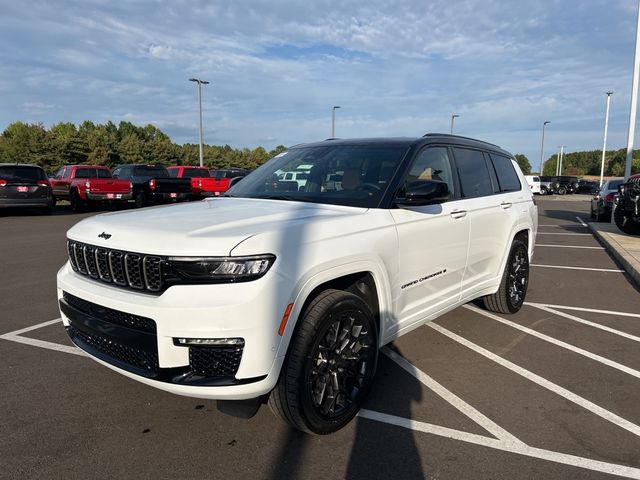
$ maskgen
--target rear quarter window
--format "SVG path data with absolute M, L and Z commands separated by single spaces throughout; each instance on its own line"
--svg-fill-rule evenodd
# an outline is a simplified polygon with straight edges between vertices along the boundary
M 491 161 L 495 170 L 501 192 L 517 191 L 521 190 L 521 185 L 517 174 L 513 165 L 512 160 L 508 157 L 492 153 L 490 155 Z

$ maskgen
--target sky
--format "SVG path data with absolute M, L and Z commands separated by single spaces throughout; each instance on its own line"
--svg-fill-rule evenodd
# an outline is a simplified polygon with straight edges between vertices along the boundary
M 469 0 L 265 1 L 107 0 L 0 1 L 0 132 L 14 121 L 42 122 L 47 128 L 58 122 L 107 121 L 157 125 L 177 143 L 198 143 L 197 85 L 187 80 L 195 76 L 211 83 L 202 87 L 204 143 L 244 148 L 287 146 L 331 137 L 331 108 L 336 104 L 336 137 L 347 138 L 390 136 L 420 136 L 429 132 L 449 133 L 452 114 L 456 114 L 455 133 L 495 143 L 513 153 L 525 153 L 536 171 L 540 160 L 542 124 L 547 119 L 544 159 L 566 144 L 565 152 L 602 149 L 607 89 L 613 91 L 607 148 L 626 148 L 638 4 L 638 0 Z

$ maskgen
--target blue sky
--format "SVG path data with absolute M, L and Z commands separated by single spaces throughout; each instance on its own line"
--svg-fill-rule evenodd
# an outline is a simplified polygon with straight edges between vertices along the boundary
M 545 159 L 564 143 L 568 151 L 601 149 L 607 89 L 613 91 L 608 144 L 612 149 L 626 146 L 638 0 L 534 1 L 511 0 L 351 1 L 316 0 L 311 2 L 261 0 L 226 2 L 173 0 L 114 2 L 110 0 L 0 2 L 0 131 L 13 121 L 42 122 L 47 126 L 62 121 L 122 121 L 157 125 L 177 143 L 198 142 L 196 87 L 186 79 L 195 76 L 212 82 L 203 88 L 204 142 L 242 147 L 288 145 L 327 138 L 331 131 L 331 105 L 338 105 L 336 133 L 338 137 L 417 136 L 429 132 L 449 132 L 451 113 L 457 113 L 456 133 L 495 142 L 514 153 L 525 153 L 536 168 L 539 162 L 542 121 L 548 120 Z

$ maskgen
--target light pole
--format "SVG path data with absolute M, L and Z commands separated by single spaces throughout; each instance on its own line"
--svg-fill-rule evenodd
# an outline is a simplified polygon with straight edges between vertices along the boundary
M 539 175 L 543 175 L 543 157 L 544 147 L 545 131 L 546 125 L 552 123 L 549 121 L 544 121 L 543 125 L 542 134 L 541 151 L 540 158 L 540 162 Z
M 560 148 L 560 152 L 558 157 L 557 162 L 556 176 L 560 176 L 562 173 L 562 165 L 564 149 L 567 145 L 562 145 L 557 148 Z
M 199 113 L 199 159 L 200 167 L 203 167 L 203 137 L 202 114 L 201 85 L 206 85 L 210 83 L 209 81 L 199 79 L 195 78 L 190 78 L 189 81 L 194 82 L 198 84 L 198 91 Z
M 331 138 L 335 138 L 335 115 L 336 109 L 342 108 L 339 106 L 333 106 L 332 109 L 332 134 Z
M 636 41 L 634 59 L 634 64 L 632 86 L 631 104 L 629 120 L 626 162 L 624 176 L 625 180 L 627 180 L 631 173 L 634 140 L 637 109 L 638 91 L 640 68 L 640 4 L 639 2 L 638 11 L 638 15 L 636 29 Z
M 451 121 L 450 134 L 453 134 L 454 126 L 454 122 L 455 118 L 457 118 L 461 116 L 457 114 L 452 114 L 451 117 Z
M 606 92 L 607 97 L 604 132 L 604 138 L 602 156 L 601 166 L 600 183 L 600 187 L 602 187 L 605 162 L 607 139 L 608 125 L 609 113 L 611 96 L 613 93 L 611 90 Z

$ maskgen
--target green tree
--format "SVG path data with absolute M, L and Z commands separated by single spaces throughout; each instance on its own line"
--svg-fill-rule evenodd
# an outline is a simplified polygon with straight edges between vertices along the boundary
M 516 153 L 515 158 L 523 173 L 523 174 L 528 175 L 531 173 L 531 166 L 529 161 L 527 157 L 523 154 L 517 154 Z

